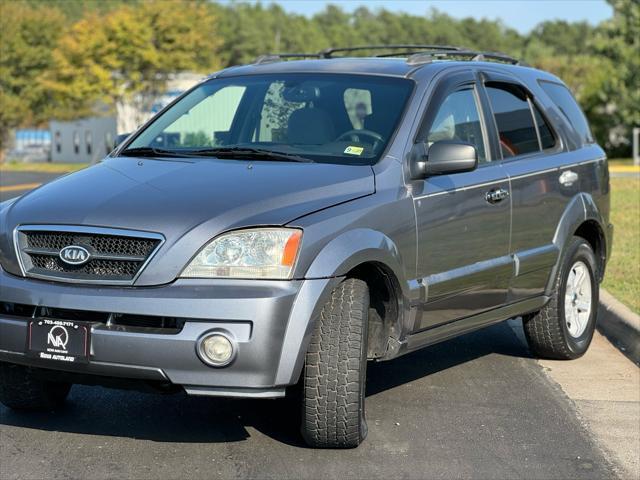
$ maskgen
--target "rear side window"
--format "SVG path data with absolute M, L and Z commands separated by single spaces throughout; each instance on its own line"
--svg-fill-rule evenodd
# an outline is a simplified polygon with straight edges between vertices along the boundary
M 503 158 L 506 158 L 540 151 L 537 134 L 528 99 L 517 88 L 503 88 L 496 86 L 487 86 L 487 91 L 494 115 L 499 135 L 499 140 Z
M 580 136 L 582 142 L 587 143 L 593 142 L 593 138 L 590 131 L 588 124 L 584 115 L 570 91 L 564 85 L 543 81 L 539 81 L 542 88 L 554 102 L 572 126 Z

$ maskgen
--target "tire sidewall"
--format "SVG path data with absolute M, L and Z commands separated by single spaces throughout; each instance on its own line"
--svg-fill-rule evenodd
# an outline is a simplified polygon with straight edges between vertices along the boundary
M 583 354 L 588 348 L 590 344 L 594 333 L 597 316 L 597 311 L 599 303 L 599 285 L 596 277 L 597 265 L 593 251 L 586 241 L 579 239 L 575 239 L 571 244 L 565 256 L 561 273 L 561 279 L 557 293 L 558 316 L 567 346 L 572 353 L 578 356 Z M 565 318 L 565 296 L 568 278 L 572 267 L 577 261 L 582 261 L 587 267 L 591 282 L 591 310 L 587 325 L 583 333 L 578 338 L 574 337 L 569 333 Z
M 359 400 L 360 422 L 360 441 L 362 441 L 366 438 L 368 431 L 368 426 L 366 420 L 366 414 L 365 407 L 367 370 L 368 364 L 367 358 L 368 350 L 368 330 L 370 306 L 370 298 L 368 293 L 364 303 L 363 321 L 362 328 L 360 371 L 360 385 Z

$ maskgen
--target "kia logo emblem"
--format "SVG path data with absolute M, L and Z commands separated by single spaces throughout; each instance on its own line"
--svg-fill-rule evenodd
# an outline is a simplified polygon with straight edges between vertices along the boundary
M 71 245 L 73 246 L 68 246 L 62 249 L 59 254 L 60 259 L 64 262 L 71 265 L 81 265 L 89 261 L 90 257 L 89 251 L 83 247 L 79 246 Z

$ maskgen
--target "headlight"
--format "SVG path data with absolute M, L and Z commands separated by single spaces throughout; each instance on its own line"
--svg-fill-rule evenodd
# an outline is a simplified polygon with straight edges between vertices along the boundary
M 195 278 L 237 278 L 290 279 L 297 258 L 302 236 L 302 231 L 296 229 L 276 228 L 257 228 L 226 233 L 214 239 L 206 245 L 202 249 L 183 271 L 180 277 Z

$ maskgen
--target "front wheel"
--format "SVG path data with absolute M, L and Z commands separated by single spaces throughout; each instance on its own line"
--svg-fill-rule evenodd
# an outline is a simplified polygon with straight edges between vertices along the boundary
M 315 326 L 310 345 L 306 355 L 303 375 L 302 412 L 301 432 L 307 444 L 319 448 L 355 448 L 366 438 L 367 430 L 365 415 L 365 389 L 367 358 L 367 334 L 369 303 L 369 291 L 365 282 L 355 279 L 347 279 L 338 285 L 323 308 Z
M 573 237 L 561 261 L 551 299 L 547 305 L 537 313 L 523 317 L 523 327 L 531 352 L 538 357 L 552 359 L 574 359 L 583 355 L 590 345 L 595 329 L 599 299 L 599 287 L 596 276 L 597 262 L 591 246 L 582 238 Z

